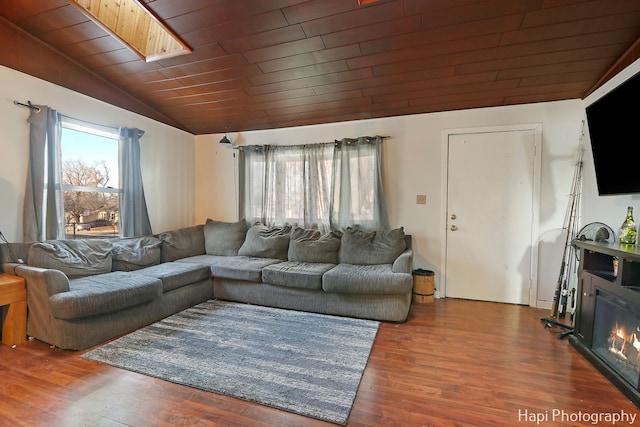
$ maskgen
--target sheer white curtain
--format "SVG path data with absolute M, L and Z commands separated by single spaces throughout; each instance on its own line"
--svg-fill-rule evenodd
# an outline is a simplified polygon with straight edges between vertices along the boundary
M 64 203 L 61 182 L 62 178 L 61 153 L 61 126 L 60 115 L 54 110 L 46 106 L 34 106 L 28 120 L 30 124 L 29 157 L 29 162 L 23 212 L 23 240 L 27 242 L 51 239 L 61 239 L 65 236 L 64 213 Z
M 254 146 L 242 148 L 240 165 L 241 183 L 241 211 L 250 223 L 259 222 L 269 225 L 297 225 L 308 228 L 316 228 L 323 231 L 357 225 L 365 229 L 389 228 L 386 203 L 382 186 L 381 149 L 382 137 L 337 141 L 333 143 L 291 146 Z
M 364 229 L 390 229 L 388 216 L 387 205 L 383 187 L 382 154 L 382 137 L 377 137 L 373 139 L 362 137 L 357 139 L 343 139 L 341 144 L 336 145 L 334 153 L 334 175 L 332 186 L 332 198 L 331 225 L 340 229 L 357 225 Z

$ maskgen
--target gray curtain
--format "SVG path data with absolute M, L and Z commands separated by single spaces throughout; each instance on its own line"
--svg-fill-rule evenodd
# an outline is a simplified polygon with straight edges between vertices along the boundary
M 247 183 L 246 162 L 245 150 L 240 149 L 237 151 L 238 157 L 238 204 L 237 209 L 239 219 L 244 218 L 250 218 L 246 216 L 247 193 L 248 187 Z
M 334 154 L 331 202 L 331 227 L 341 229 L 357 225 L 366 229 L 390 229 L 386 199 L 383 186 L 382 155 L 382 137 L 370 138 L 362 137 L 355 139 L 343 139 L 340 144 L 336 144 Z
M 61 132 L 60 115 L 54 110 L 46 106 L 37 106 L 39 110 L 32 109 L 28 120 L 30 124 L 29 153 L 29 162 L 23 213 L 23 241 L 27 242 L 51 239 L 61 239 L 65 237 L 64 210 L 64 202 L 61 181 L 62 177 L 61 156 Z
M 389 229 L 386 201 L 382 185 L 381 147 L 382 137 L 370 138 L 364 137 L 356 139 L 346 139 L 332 143 L 291 146 L 254 146 L 241 148 L 240 172 L 241 192 L 240 203 L 245 219 L 251 223 L 261 222 L 267 225 L 295 225 L 327 231 L 356 225 L 364 229 Z
M 140 149 L 139 138 L 143 133 L 137 129 L 121 128 L 119 135 L 119 172 L 120 194 L 119 207 L 120 234 L 124 237 L 130 237 L 153 234 L 148 214 L 140 166 Z

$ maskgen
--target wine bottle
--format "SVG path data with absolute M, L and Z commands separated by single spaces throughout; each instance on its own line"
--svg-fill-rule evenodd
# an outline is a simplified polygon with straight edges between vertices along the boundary
M 619 231 L 618 237 L 621 244 L 631 244 L 635 245 L 637 238 L 637 228 L 633 216 L 633 207 L 628 207 L 626 217 Z

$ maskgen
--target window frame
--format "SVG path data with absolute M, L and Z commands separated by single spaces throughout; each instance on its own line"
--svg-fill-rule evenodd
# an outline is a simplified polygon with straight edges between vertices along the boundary
M 61 115 L 60 123 L 61 133 L 60 137 L 61 153 L 60 160 L 62 164 L 65 160 L 64 151 L 64 144 L 63 129 L 71 130 L 85 134 L 108 139 L 113 141 L 116 145 L 116 153 L 119 161 L 119 157 L 118 146 L 120 137 L 118 128 L 111 127 L 82 121 Z M 118 187 L 109 186 L 101 187 L 95 186 L 69 185 L 61 183 L 62 194 L 69 192 L 79 192 L 103 194 L 113 194 L 118 195 L 118 212 L 120 207 L 120 196 L 122 189 L 118 179 Z M 63 199 L 63 204 L 65 219 L 65 227 L 73 225 L 74 229 L 72 234 L 75 236 L 78 225 L 83 223 L 75 222 L 67 222 L 67 208 Z M 64 168 L 62 165 L 61 170 L 64 174 Z M 116 170 L 116 175 L 119 175 L 119 170 Z

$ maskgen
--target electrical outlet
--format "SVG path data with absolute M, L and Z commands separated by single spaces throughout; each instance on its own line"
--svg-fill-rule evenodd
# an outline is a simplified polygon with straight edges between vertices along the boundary
M 426 195 L 417 195 L 416 198 L 416 204 L 426 204 Z

